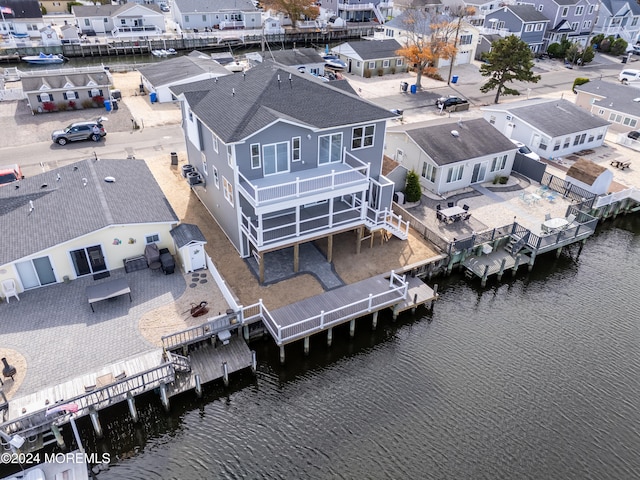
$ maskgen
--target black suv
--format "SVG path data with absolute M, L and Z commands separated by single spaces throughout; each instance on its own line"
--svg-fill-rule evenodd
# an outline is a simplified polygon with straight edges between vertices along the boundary
M 640 131 L 630 131 L 629 133 L 628 131 L 627 137 L 631 139 L 636 140 L 640 139 Z
M 92 121 L 79 122 L 71 124 L 63 130 L 57 130 L 52 133 L 51 137 L 53 142 L 61 145 L 65 145 L 69 142 L 84 140 L 89 140 L 98 141 L 107 134 L 102 123 L 106 118 L 99 118 L 98 120 Z
M 447 97 L 441 97 L 437 99 L 435 104 L 437 107 L 446 108 L 456 105 L 467 104 L 468 102 L 467 100 L 462 98 L 453 96 Z

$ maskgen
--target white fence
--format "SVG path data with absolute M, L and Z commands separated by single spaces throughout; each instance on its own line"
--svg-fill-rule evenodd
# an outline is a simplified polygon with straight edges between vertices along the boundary
M 19 88 L 14 88 L 12 89 L 6 89 L 0 90 L 0 101 L 8 101 L 21 100 L 26 98 L 23 89 Z

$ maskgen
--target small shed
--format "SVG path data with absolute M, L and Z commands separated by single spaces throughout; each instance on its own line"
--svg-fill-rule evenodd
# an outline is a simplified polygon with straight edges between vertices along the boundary
M 613 172 L 605 168 L 590 160 L 580 157 L 568 170 L 566 176 L 566 181 L 597 195 L 606 194 L 613 180 Z
M 170 234 L 173 239 L 177 255 L 182 265 L 183 271 L 187 273 L 197 270 L 207 268 L 206 255 L 204 246 L 207 242 L 204 236 L 198 226 L 193 224 L 182 223 L 170 230 Z

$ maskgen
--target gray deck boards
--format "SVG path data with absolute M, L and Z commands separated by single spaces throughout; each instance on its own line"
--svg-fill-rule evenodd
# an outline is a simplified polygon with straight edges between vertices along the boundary
M 477 276 L 482 278 L 485 273 L 486 266 L 489 265 L 488 275 L 496 274 L 500 271 L 503 259 L 505 259 L 505 270 L 513 268 L 516 263 L 516 258 L 512 256 L 505 250 L 499 249 L 486 255 L 469 257 L 463 262 L 463 266 L 473 273 Z M 520 259 L 519 265 L 527 264 L 530 260 L 529 256 L 524 254 L 520 254 L 521 258 Z
M 399 313 L 407 310 L 412 309 L 436 299 L 437 295 L 435 295 L 434 290 L 426 284 L 419 278 L 407 277 L 407 281 L 409 284 L 408 292 L 406 300 L 398 304 L 396 308 Z

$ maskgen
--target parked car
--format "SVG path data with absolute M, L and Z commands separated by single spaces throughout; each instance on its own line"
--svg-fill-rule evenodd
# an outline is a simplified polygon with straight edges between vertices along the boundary
M 22 174 L 20 166 L 16 164 L 0 166 L 0 187 L 20 180 L 24 178 L 24 175 Z
M 634 69 L 623 69 L 619 75 L 619 81 L 625 84 L 629 82 L 636 81 L 640 81 L 640 70 Z
M 467 100 L 459 97 L 453 96 L 449 96 L 447 97 L 441 97 L 437 99 L 435 105 L 442 108 L 447 108 L 451 106 L 458 105 L 467 104 L 468 102 Z
M 61 145 L 65 145 L 69 142 L 85 140 L 89 140 L 98 141 L 107 134 L 102 123 L 107 119 L 102 117 L 93 121 L 89 121 L 72 123 L 64 129 L 53 131 L 51 137 L 53 142 Z
M 161 4 L 160 5 L 160 10 L 163 12 L 169 12 L 170 10 L 170 9 L 167 4 L 163 3 Z
M 626 53 L 631 53 L 636 55 L 640 55 L 640 45 L 632 45 L 628 47 Z
M 640 131 L 630 131 L 629 133 L 628 131 L 627 137 L 634 140 L 639 140 L 640 138 Z
M 511 139 L 511 142 L 518 147 L 518 152 L 523 155 L 533 160 L 539 161 L 540 159 L 539 155 L 536 153 L 532 151 L 524 144 L 518 141 Z

